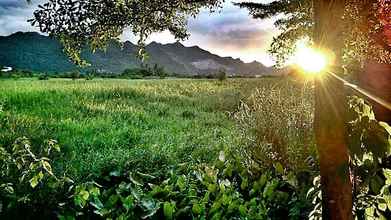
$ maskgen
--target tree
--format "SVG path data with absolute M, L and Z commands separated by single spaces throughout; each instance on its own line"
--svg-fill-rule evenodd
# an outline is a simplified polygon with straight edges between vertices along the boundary
M 157 65 L 159 64 L 154 64 L 153 69 L 153 76 L 157 76 L 161 78 L 164 78 L 168 75 L 167 74 L 164 69 L 164 67 Z
M 223 81 L 226 80 L 227 76 L 225 69 L 219 69 L 217 73 L 216 72 L 216 77 L 219 81 Z
M 277 63 L 277 66 L 282 66 L 295 50 L 295 43 L 300 39 L 307 37 L 312 38 L 314 23 L 313 19 L 312 0 L 279 0 L 268 3 L 261 3 L 245 2 L 235 4 L 243 8 L 247 8 L 252 16 L 257 19 L 277 18 L 274 24 L 281 32 L 277 37 L 274 37 L 271 45 L 269 51 L 276 59 Z
M 324 219 L 353 220 L 352 211 L 353 202 L 352 197 L 352 184 L 350 179 L 349 166 L 349 150 L 347 140 L 345 123 L 347 106 L 346 96 L 343 83 L 330 77 L 326 74 L 325 77 L 315 79 L 315 133 L 320 165 L 322 196 L 322 214 Z M 343 24 L 342 19 L 344 12 L 345 0 L 319 0 L 314 2 L 314 40 L 316 45 L 320 48 L 328 50 L 333 54 L 334 60 L 333 65 L 340 66 L 342 62 L 343 34 Z
M 370 84 L 367 89 L 385 98 L 389 98 L 390 85 L 381 87 L 375 85 L 387 85 L 387 70 L 380 72 L 378 63 L 391 63 L 390 46 L 381 46 L 386 39 L 381 31 L 391 16 L 390 5 L 381 7 L 387 0 L 348 0 L 344 1 L 334 0 L 319 0 L 315 1 L 307 0 L 280 0 L 266 4 L 254 3 L 240 3 L 239 6 L 249 9 L 254 18 L 268 18 L 282 14 L 286 16 L 279 16 L 275 24 L 281 31 L 280 35 L 274 38 L 270 51 L 277 58 L 278 64 L 284 63 L 286 59 L 294 50 L 294 45 L 297 40 L 304 37 L 309 37 L 319 47 L 334 52 L 334 65 L 343 67 L 355 73 L 361 73 L 363 79 L 360 80 L 362 84 Z M 346 103 L 343 84 L 324 76 L 324 79 L 316 81 L 316 99 L 315 126 L 321 171 L 323 196 L 323 214 L 325 218 L 351 219 L 351 184 L 349 178 L 348 162 L 349 158 L 347 144 L 345 138 L 344 118 L 346 107 Z M 382 115 L 390 115 L 389 111 L 384 114 L 375 108 L 376 117 L 383 119 Z M 377 73 L 375 78 L 373 73 L 375 69 Z M 367 60 L 376 60 L 375 63 Z M 380 77 L 385 80 L 379 81 Z
M 119 38 L 125 28 L 129 28 L 135 35 L 139 36 L 140 56 L 145 54 L 143 48 L 146 38 L 152 33 L 168 30 L 178 39 L 184 39 L 189 36 L 186 30 L 186 20 L 188 16 L 196 16 L 202 7 L 208 7 L 211 11 L 221 4 L 221 0 L 125 0 L 48 0 L 48 2 L 39 6 L 41 8 L 34 12 L 34 18 L 29 21 L 41 29 L 41 31 L 47 33 L 52 36 L 59 38 L 63 45 L 65 51 L 76 64 L 86 64 L 80 57 L 80 50 L 87 44 L 94 50 L 104 47 L 110 40 Z

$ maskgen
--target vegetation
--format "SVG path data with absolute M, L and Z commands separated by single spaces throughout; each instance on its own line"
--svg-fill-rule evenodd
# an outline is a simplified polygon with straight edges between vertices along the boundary
M 44 81 L 21 80 L 17 81 L 1 80 L 1 130 L 1 145 L 7 154 L 14 154 L 12 148 L 27 140 L 32 152 L 46 152 L 44 143 L 49 138 L 58 140 L 62 153 L 56 153 L 49 162 L 59 183 L 52 189 L 45 175 L 41 177 L 38 171 L 27 171 L 37 173 L 38 188 L 23 187 L 16 181 L 28 166 L 17 172 L 11 170 L 2 184 L 11 184 L 18 189 L 15 194 L 4 201 L 4 207 L 10 206 L 5 215 L 17 214 L 17 208 L 33 206 L 37 210 L 46 210 L 49 217 L 59 213 L 74 216 L 81 211 L 85 215 L 100 215 L 104 217 L 149 215 L 157 217 L 170 213 L 177 218 L 186 216 L 216 218 L 224 216 L 262 218 L 266 216 L 284 218 L 283 212 L 299 218 L 308 214 L 309 205 L 305 198 L 306 187 L 296 184 L 294 170 L 279 163 L 272 163 L 273 171 L 252 165 L 253 157 L 246 157 L 241 146 L 248 137 L 245 133 L 240 133 L 231 117 L 236 112 L 236 116 L 245 114 L 238 107 L 242 98 L 249 96 L 253 88 L 277 85 L 280 90 L 294 89 L 289 82 L 281 84 L 278 79 L 247 80 L 241 79 L 222 84 L 215 81 L 196 80 L 142 81 L 111 80 L 77 81 L 56 80 Z M 53 193 L 47 203 L 30 203 L 17 200 L 29 194 L 31 201 L 41 201 L 39 196 L 44 196 L 48 193 Z M 65 196 L 54 192 L 65 192 L 69 186 L 74 186 Z M 32 174 L 25 183 L 37 182 Z M 97 197 L 103 205 L 95 206 Z M 16 141 L 22 135 L 30 138 Z M 60 177 L 64 175 L 76 182 Z M 132 208 L 125 206 L 132 201 Z M 58 202 L 67 204 L 59 207 Z M 90 196 L 84 196 L 87 190 Z M 32 217 L 38 213 L 31 212 Z M 292 164 L 300 162 L 296 159 Z M 90 181 L 97 182 L 91 185 Z M 114 203 L 108 201 L 115 199 Z
M 267 78 L 263 79 L 235 79 L 223 83 L 205 80 L 132 81 L 111 79 L 87 81 L 57 80 L 41 81 L 21 79 L 0 81 L 1 157 L 1 190 L 3 210 L 0 215 L 7 218 L 16 218 L 21 209 L 27 218 L 78 218 L 82 216 L 90 218 L 156 218 L 177 219 L 189 218 L 202 219 L 238 218 L 263 219 L 302 219 L 308 216 L 318 218 L 321 212 L 318 180 L 312 186 L 312 179 L 319 174 L 313 134 L 313 106 L 311 85 L 292 79 Z M 370 215 L 387 218 L 390 214 L 389 200 L 390 168 L 384 158 L 389 154 L 373 153 L 382 142 L 385 149 L 389 149 L 390 129 L 386 124 L 376 122 L 369 107 L 359 99 L 351 103 L 352 139 L 357 144 L 364 143 L 368 147 L 362 148 L 352 144 L 352 153 L 360 155 L 354 163 L 355 206 L 356 216 L 361 217 Z M 357 135 L 364 138 L 369 136 L 365 133 L 385 135 L 374 139 L 357 139 Z M 371 126 L 364 124 L 366 116 L 370 119 Z M 362 123 L 361 128 L 357 127 L 355 123 Z
M 343 51 L 343 65 L 350 70 L 356 70 L 363 67 L 363 63 L 369 58 L 374 59 L 382 63 L 389 63 L 391 56 L 384 37 L 380 37 L 382 28 L 387 24 L 378 17 L 389 17 L 388 12 L 377 11 L 381 4 L 385 4 L 386 1 L 368 0 L 361 1 L 353 0 L 347 0 L 345 1 L 331 1 L 334 2 L 343 2 L 344 6 L 341 8 L 344 14 L 344 18 L 340 23 L 344 25 L 343 36 L 341 40 Z M 238 6 L 248 9 L 253 17 L 257 19 L 265 19 L 274 17 L 281 14 L 287 15 L 285 16 L 279 16 L 276 20 L 274 24 L 281 32 L 278 36 L 274 38 L 269 51 L 277 61 L 277 65 L 283 65 L 295 50 L 296 42 L 301 39 L 307 38 L 313 41 L 316 34 L 314 33 L 316 22 L 314 18 L 315 9 L 312 0 L 294 0 L 290 1 L 284 0 L 279 1 L 273 1 L 269 3 L 256 3 L 251 1 L 237 4 Z M 322 11 L 329 11 L 330 9 Z
M 348 102 L 343 83 L 332 75 L 316 77 L 314 93 L 315 109 L 311 109 L 312 103 L 306 104 L 290 97 L 297 94 L 295 82 L 280 90 L 289 89 L 296 92 L 283 96 L 275 95 L 273 87 L 244 98 L 225 100 L 221 110 L 196 101 L 191 104 L 193 112 L 189 109 L 182 112 L 180 124 L 196 117 L 200 114 L 213 114 L 214 122 L 230 121 L 227 115 L 236 119 L 244 134 L 232 125 L 222 137 L 229 137 L 227 143 L 218 143 L 216 148 L 193 146 L 185 140 L 186 146 L 171 152 L 164 148 L 164 154 L 155 147 L 149 148 L 153 153 L 126 150 L 121 151 L 122 167 L 115 163 L 99 165 L 99 153 L 87 167 L 92 169 L 98 167 L 95 174 L 85 177 L 79 158 L 71 163 L 71 168 L 60 162 L 54 168 L 62 175 L 70 172 L 78 182 L 66 181 L 53 174 L 47 153 L 36 156 L 29 146 L 40 146 L 34 140 L 18 139 L 11 141 L 12 136 L 20 127 L 8 125 L 9 135 L 4 137 L 6 147 L 12 145 L 12 149 L 2 149 L 2 166 L 7 171 L 2 174 L 12 177 L 1 184 L 4 193 L 13 194 L 15 188 L 20 189 L 27 174 L 29 185 L 33 189 L 51 179 L 54 184 L 47 184 L 54 192 L 67 192 L 54 200 L 60 203 L 52 208 L 59 218 L 68 219 L 83 215 L 87 218 L 99 217 L 124 219 L 131 218 L 176 218 L 225 219 L 232 218 L 257 219 L 316 218 L 351 220 L 354 216 L 358 218 L 390 218 L 390 163 L 391 127 L 386 123 L 377 121 L 375 115 L 365 102 L 354 97 Z M 149 1 L 55 1 L 50 0 L 35 12 L 35 17 L 31 22 L 38 25 L 42 31 L 61 40 L 69 57 L 78 65 L 88 65 L 79 55 L 87 43 L 93 50 L 104 48 L 111 39 L 116 39 L 126 26 L 139 36 L 139 57 L 144 58 L 144 41 L 152 32 L 168 30 L 178 39 L 184 39 L 187 35 L 185 26 L 187 17 L 196 15 L 202 7 L 217 8 L 222 1 Z M 370 46 L 373 34 L 379 34 L 390 23 L 377 18 L 377 4 L 373 1 L 366 1 L 362 4 L 352 1 L 319 0 L 315 1 L 275 1 L 265 4 L 242 3 L 242 7 L 249 8 L 255 17 L 264 18 L 284 14 L 286 18 L 278 19 L 276 23 L 282 30 L 282 34 L 274 41 L 271 52 L 281 61 L 294 50 L 294 44 L 299 37 L 306 36 L 320 49 L 332 57 L 326 67 L 330 69 L 334 65 L 341 67 L 361 67 L 373 50 Z M 4 216 L 10 217 L 21 203 L 24 209 L 31 194 L 26 195 L 6 196 L 5 202 L 9 211 Z M 96 92 L 84 100 L 80 113 L 97 115 L 90 100 L 98 102 L 102 92 Z M 118 99 L 124 97 L 128 100 L 139 99 L 137 92 L 119 89 L 110 96 L 103 95 L 103 100 Z M 219 82 L 212 94 L 206 94 L 207 100 L 215 98 L 211 103 L 218 103 L 219 97 L 224 97 L 225 83 Z M 312 133 L 315 137 L 319 164 L 305 164 L 296 160 L 313 159 Z M 383 42 L 382 48 L 375 48 L 378 63 L 384 57 L 389 58 L 389 44 Z M 284 134 L 265 127 L 265 120 L 280 124 Z M 13 114 L 7 113 L 3 117 L 6 124 L 12 123 Z M 313 132 L 309 126 L 312 115 L 303 115 L 315 111 Z M 212 130 L 197 134 L 220 134 L 215 125 Z M 197 118 L 190 128 L 200 131 L 196 124 L 204 121 Z M 318 172 L 322 178 L 316 178 L 311 189 L 309 182 Z M 346 128 L 348 103 L 352 115 Z M 45 119 L 58 117 L 52 109 Z M 289 109 L 290 114 L 274 114 L 282 109 Z M 267 108 L 254 104 L 260 102 L 267 99 Z M 175 93 L 170 85 L 165 88 L 171 96 Z M 152 127 L 143 127 L 144 134 L 151 130 L 158 134 Z M 147 136 L 139 140 L 152 141 L 154 136 Z M 73 86 L 71 94 L 77 96 L 78 92 Z M 155 88 L 152 94 L 165 94 Z M 131 138 L 125 143 L 140 143 Z M 347 29 L 343 27 L 350 21 L 352 25 Z M 126 121 L 127 116 L 113 124 Z M 67 191 L 64 182 L 70 183 Z M 364 59 L 359 58 L 354 59 L 364 53 Z M 42 107 L 41 99 L 35 101 Z M 45 193 L 39 191 L 35 198 Z M 170 99 L 170 107 L 176 102 Z M 7 111 L 15 107 L 6 106 Z M 356 39 L 362 35 L 366 39 Z M 345 59 L 353 54 L 353 59 Z M 246 91 L 239 87 L 236 91 Z M 268 115 L 268 107 L 273 111 Z M 142 120 L 141 125 L 149 124 Z M 312 198 L 312 205 L 307 202 Z M 305 193 L 309 187 L 306 200 Z

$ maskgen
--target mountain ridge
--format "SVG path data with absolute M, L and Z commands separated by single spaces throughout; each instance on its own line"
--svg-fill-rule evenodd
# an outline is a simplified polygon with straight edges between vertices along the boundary
M 148 54 L 149 58 L 146 62 L 150 65 L 156 64 L 163 67 L 169 72 L 186 75 L 201 75 L 213 73 L 223 68 L 229 75 L 261 75 L 270 73 L 273 70 L 256 61 L 247 64 L 238 58 L 226 57 L 222 57 L 203 49 L 196 45 L 187 47 L 179 42 L 164 44 L 153 41 L 146 46 L 146 50 Z M 62 46 L 57 40 L 40 34 L 36 32 L 17 32 L 8 36 L 0 36 L 0 65 L 16 68 L 44 72 L 67 72 L 76 70 L 78 67 L 72 63 L 62 51 Z M 133 68 L 138 68 L 143 64 L 136 56 L 138 47 L 130 41 L 126 41 L 121 44 L 114 42 L 109 43 L 105 52 L 99 51 L 93 53 L 86 49 L 82 51 L 82 57 L 92 65 L 85 70 L 92 69 L 103 72 L 119 73 L 126 69 Z

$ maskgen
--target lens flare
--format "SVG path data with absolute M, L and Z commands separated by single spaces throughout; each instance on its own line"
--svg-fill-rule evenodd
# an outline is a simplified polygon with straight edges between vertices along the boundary
M 320 73 L 323 69 L 325 69 L 328 63 L 327 57 L 321 52 L 313 48 L 309 47 L 306 41 L 299 41 L 296 45 L 296 51 L 294 54 L 293 58 L 293 62 L 306 72 L 312 74 L 316 74 Z

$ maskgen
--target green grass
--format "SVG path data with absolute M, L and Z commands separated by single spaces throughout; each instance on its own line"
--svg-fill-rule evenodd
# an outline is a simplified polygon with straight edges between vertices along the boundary
M 55 169 L 61 172 L 65 171 L 73 178 L 80 179 L 99 175 L 102 171 L 129 167 L 153 172 L 187 161 L 208 162 L 215 159 L 218 152 L 225 147 L 240 145 L 240 137 L 234 122 L 227 113 L 235 110 L 241 98 L 247 95 L 256 85 L 273 83 L 276 79 L 250 80 L 230 80 L 222 83 L 212 80 L 102 80 L 96 79 L 92 81 L 78 80 L 57 80 L 41 81 L 28 79 L 0 80 L 0 146 L 10 146 L 17 137 L 25 136 L 31 139 L 35 146 L 42 144 L 44 140 L 51 139 L 58 140 L 63 150 L 64 154 L 55 159 Z

